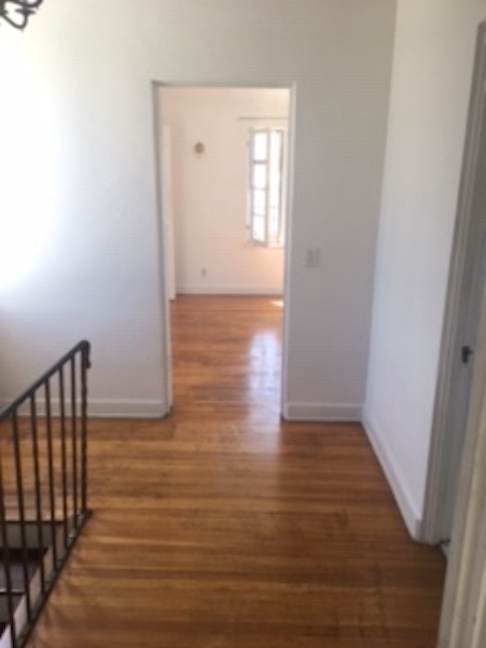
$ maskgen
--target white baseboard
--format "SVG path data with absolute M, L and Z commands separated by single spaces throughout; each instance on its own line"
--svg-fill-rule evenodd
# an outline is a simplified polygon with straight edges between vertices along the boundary
M 361 421 L 362 409 L 361 404 L 328 404 L 318 403 L 291 402 L 284 404 L 283 415 L 286 420 L 293 421 L 326 422 L 343 422 L 350 421 L 355 422 Z
M 167 415 L 169 409 L 163 401 L 159 400 L 115 400 L 89 399 L 88 406 L 88 416 L 95 418 L 161 418 Z M 52 406 L 52 413 L 54 417 L 59 415 L 59 402 L 53 399 Z M 42 417 L 45 413 L 45 408 L 41 400 L 37 407 L 37 414 Z M 28 416 L 29 410 L 27 405 L 18 412 L 22 416 Z M 7 406 L 11 401 L 3 399 L 0 402 L 0 410 Z M 71 413 L 66 411 L 67 416 Z
M 176 290 L 177 294 L 198 295 L 260 295 L 265 296 L 269 295 L 276 296 L 281 296 L 283 293 L 283 286 L 253 286 L 231 285 L 213 285 L 187 284 L 185 285 L 177 286 Z
M 385 435 L 380 434 L 379 430 L 366 408 L 364 408 L 362 423 L 368 438 L 378 459 L 395 499 L 403 519 L 410 535 L 414 540 L 420 540 L 422 520 L 398 467 L 385 441 Z
M 161 418 L 167 415 L 169 408 L 160 400 L 102 400 L 90 399 L 88 409 L 89 416 L 94 418 L 98 417 L 103 418 Z

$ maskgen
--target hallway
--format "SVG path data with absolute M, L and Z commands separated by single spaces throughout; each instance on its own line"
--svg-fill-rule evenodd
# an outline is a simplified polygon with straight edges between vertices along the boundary
M 418 546 L 409 539 L 384 478 L 359 424 L 308 424 L 281 422 L 278 411 L 282 307 L 271 298 L 179 297 L 173 307 L 174 413 L 166 420 L 92 420 L 90 427 L 90 506 L 95 510 L 42 616 L 28 648 L 349 648 L 434 648 L 446 561 L 437 549 Z

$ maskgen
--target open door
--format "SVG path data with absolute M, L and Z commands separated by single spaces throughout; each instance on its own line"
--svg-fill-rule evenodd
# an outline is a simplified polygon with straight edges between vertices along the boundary
M 161 175 L 160 182 L 162 189 L 162 219 L 164 254 L 164 262 L 165 296 L 168 301 L 174 300 L 176 296 L 174 234 L 173 180 L 172 167 L 171 134 L 171 130 L 169 125 L 164 122 L 159 143 L 161 154 Z
M 441 362 L 435 407 L 422 539 L 432 544 L 449 541 L 451 537 L 453 517 L 459 481 L 459 472 L 470 400 L 471 383 L 477 352 L 476 348 L 483 290 L 486 284 L 486 38 L 486 22 L 480 26 L 473 80 L 460 190 L 441 353 Z

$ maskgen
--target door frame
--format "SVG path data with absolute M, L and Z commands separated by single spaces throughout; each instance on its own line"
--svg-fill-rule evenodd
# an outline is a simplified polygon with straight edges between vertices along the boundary
M 483 87 L 486 82 L 486 22 L 479 25 L 462 169 L 451 261 L 441 345 L 437 388 L 433 414 L 432 429 L 423 517 L 419 540 L 431 544 L 436 544 L 444 540 L 444 520 L 443 511 L 446 504 L 446 488 L 449 462 L 453 447 L 452 439 L 453 431 L 448 423 L 454 419 L 455 407 L 454 393 L 456 393 L 459 377 L 456 369 L 459 350 L 464 345 L 461 312 L 465 283 L 475 262 L 470 252 L 474 247 L 476 234 L 473 205 L 476 180 L 479 171 L 480 137 L 485 106 Z M 462 486 L 463 479 L 459 477 L 458 491 Z
M 161 320 L 163 328 L 162 335 L 164 398 L 168 405 L 168 414 L 173 405 L 172 350 L 170 318 L 168 305 L 169 301 L 165 279 L 165 266 L 166 244 L 163 224 L 164 218 L 161 180 L 163 172 L 163 167 L 160 143 L 162 135 L 161 128 L 163 121 L 163 108 L 159 96 L 159 89 L 182 88 L 215 88 L 228 89 L 232 88 L 251 89 L 284 89 L 289 91 L 287 178 L 285 221 L 284 269 L 282 298 L 285 305 L 282 321 L 282 354 L 280 370 L 281 376 L 281 384 L 279 409 L 282 416 L 284 408 L 284 397 L 288 380 L 289 330 L 291 259 L 293 210 L 294 165 L 295 151 L 296 107 L 297 85 L 295 81 L 286 81 L 264 84 L 260 83 L 216 82 L 212 83 L 194 82 L 166 82 L 153 80 L 151 84 L 152 90 L 152 105 L 155 151 L 155 174 L 157 206 L 158 258 L 158 272 Z

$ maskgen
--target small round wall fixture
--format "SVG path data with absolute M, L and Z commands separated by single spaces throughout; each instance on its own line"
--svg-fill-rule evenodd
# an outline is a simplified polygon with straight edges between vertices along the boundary
M 43 2 L 43 0 L 0 0 L 0 26 L 4 20 L 13 27 L 22 31 L 27 26 L 30 16 L 34 14 Z
M 205 151 L 205 145 L 201 142 L 199 142 L 195 144 L 194 149 L 196 154 L 198 155 L 202 155 Z

